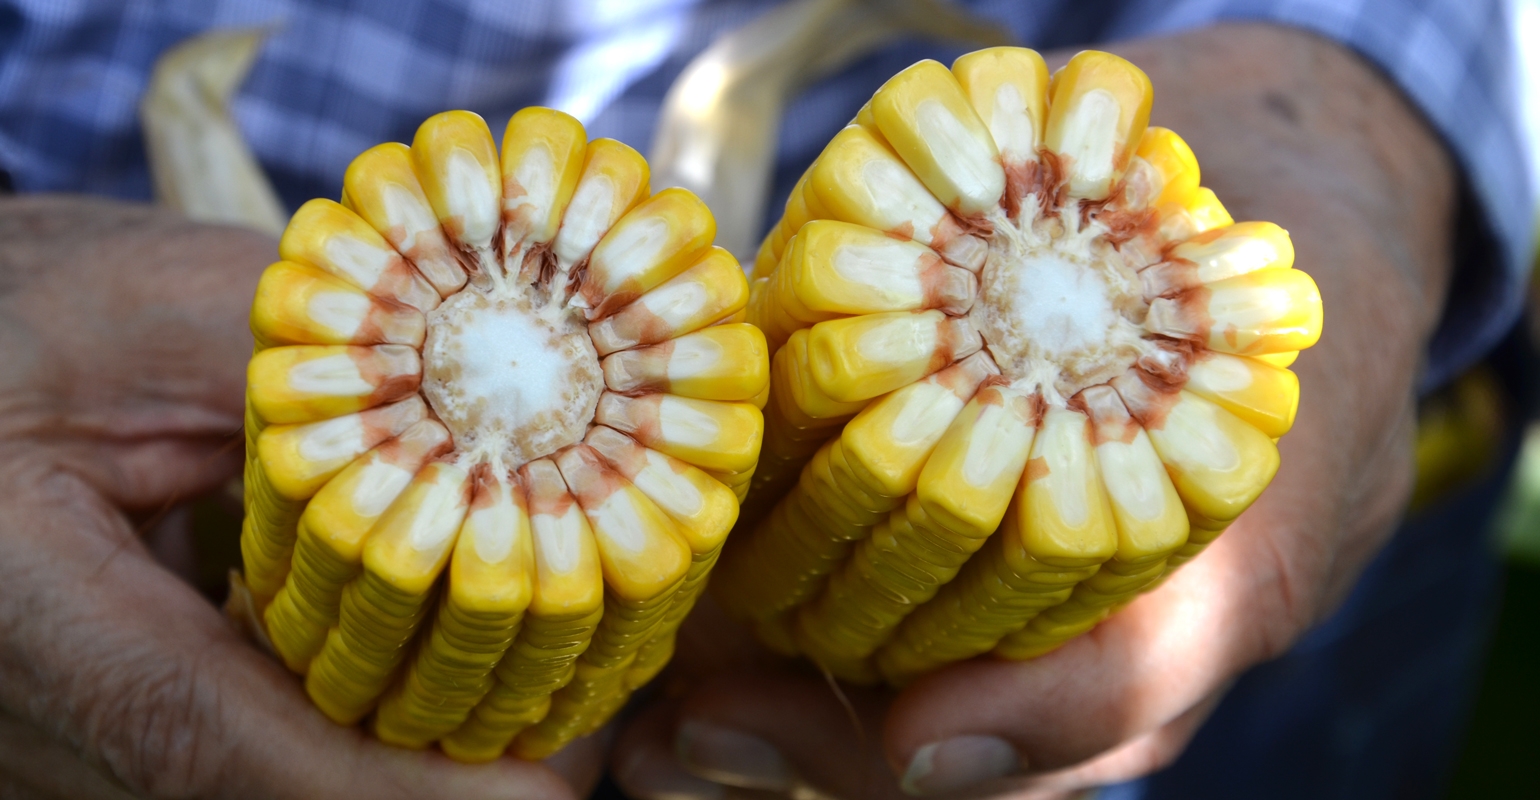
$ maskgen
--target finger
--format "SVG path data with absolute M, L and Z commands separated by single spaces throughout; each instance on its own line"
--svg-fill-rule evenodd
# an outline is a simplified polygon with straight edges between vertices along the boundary
M 5 496 L 13 499 L 0 524 L 0 625 L 8 645 L 0 655 L 0 706 L 57 741 L 75 743 L 86 760 L 137 794 L 152 796 L 210 796 L 541 798 L 567 800 L 573 796 L 563 779 L 545 766 L 508 759 L 476 767 L 458 764 L 436 752 L 416 752 L 386 747 L 357 730 L 336 727 L 311 706 L 296 679 L 236 636 L 216 610 L 150 560 L 123 521 L 73 476 L 55 473 L 24 482 L 12 480 Z
M 1170 765 L 1178 758 L 1222 697 L 1221 693 L 1212 696 L 1161 728 L 1133 739 L 1086 762 L 1056 771 L 1012 779 L 1008 778 L 997 787 L 979 788 L 979 794 L 1023 791 L 1029 797 L 1071 795 L 1091 788 L 1119 783 L 1151 774 Z
M 1024 770 L 1051 771 L 1077 764 L 1176 720 L 1211 695 L 1243 667 L 1280 646 L 1276 620 L 1290 618 L 1276 585 L 1278 568 L 1244 545 L 1245 531 L 1232 531 L 1158 590 L 1138 600 L 1092 632 L 1039 659 L 1023 662 L 983 659 L 957 664 L 916 682 L 896 699 L 885 731 L 887 752 L 911 788 L 942 787 L 949 791 Z
M 611 759 L 611 774 L 626 796 L 638 800 L 724 800 L 727 791 L 725 786 L 696 776 L 685 769 L 676 756 L 674 748 L 674 735 L 678 705 L 671 701 L 658 701 L 645 708 L 628 723 L 618 738 Z
M 712 678 L 690 694 L 682 703 L 675 735 L 675 751 L 682 765 L 695 775 L 732 786 L 769 792 L 870 799 L 901 796 L 892 774 L 882 760 L 878 740 L 886 693 L 838 686 L 806 671 L 764 670 L 735 672 Z
M 215 421 L 223 432 L 239 427 L 244 366 L 252 343 L 245 319 L 260 271 L 277 253 L 272 238 L 240 228 L 193 223 L 174 213 L 141 205 L 75 198 L 43 197 L 5 201 L 0 218 L 0 231 L 6 243 L 5 277 L 13 288 L 0 302 L 0 314 L 30 351 L 0 381 L 0 388 L 27 387 L 51 398 L 54 405 L 23 409 L 44 418 L 68 416 L 71 424 L 121 430 L 204 430 Z
M 605 765 L 616 736 L 616 724 L 611 722 L 592 734 L 574 739 L 560 751 L 540 762 L 563 779 L 576 797 L 590 796 L 603 774 Z

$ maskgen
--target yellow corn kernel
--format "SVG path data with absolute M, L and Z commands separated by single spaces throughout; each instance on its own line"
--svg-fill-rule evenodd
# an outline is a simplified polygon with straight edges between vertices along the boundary
M 630 437 L 604 426 L 594 426 L 584 441 L 597 452 L 623 477 L 630 482 L 673 520 L 692 553 L 702 555 L 718 550 L 738 517 L 738 505 L 725 485 L 687 463 L 642 446 Z
M 415 169 L 425 195 L 451 241 L 466 253 L 474 270 L 483 274 L 499 274 L 494 248 L 494 238 L 502 222 L 502 178 L 497 149 L 487 124 L 480 116 L 468 111 L 447 111 L 430 117 L 416 130 L 411 149 Z
M 1280 438 L 1292 427 L 1298 407 L 1299 395 L 1299 380 L 1292 371 L 1274 366 L 1256 358 L 1232 356 L 1223 353 L 1209 352 L 1200 356 L 1188 368 L 1186 390 L 1215 403 L 1271 438 Z
M 892 151 L 865 128 L 853 124 L 837 134 L 813 166 L 806 184 L 830 218 L 860 225 L 929 246 L 951 263 L 975 270 L 983 263 L 986 247 L 982 241 L 966 233 L 961 225 Z
M 747 403 L 727 403 L 656 394 L 633 399 L 607 391 L 600 399 L 595 421 L 631 435 L 646 446 L 704 469 L 738 471 L 751 469 L 757 459 L 762 435 L 762 415 L 758 409 Z
M 809 331 L 807 349 L 812 379 L 823 393 L 836 402 L 857 402 L 875 397 L 911 383 L 977 351 L 983 343 L 967 318 L 950 318 L 937 310 L 920 312 L 894 312 L 827 321 L 814 326 Z
M 280 258 L 318 268 L 375 296 L 404 304 L 425 312 L 432 310 L 440 301 L 439 294 L 374 228 L 352 211 L 331 200 L 314 199 L 301 206 L 285 229 L 279 248 Z
M 945 264 L 931 249 L 909 241 L 902 241 L 861 226 L 820 219 L 807 224 L 798 233 L 776 273 L 774 300 L 803 326 L 842 316 L 894 311 L 937 309 L 953 315 L 965 313 L 971 305 L 978 281 L 969 271 Z
M 1106 384 L 1088 388 L 1079 395 L 1081 403 L 1091 418 L 1097 463 L 1115 523 L 1117 544 L 1113 559 L 1124 564 L 1144 564 L 1163 559 L 1185 543 L 1188 532 L 1188 519 L 1182 502 L 1151 442 L 1150 436 L 1130 414 L 1114 389 Z
M 267 480 L 279 496 L 293 500 L 307 499 L 356 458 L 382 442 L 400 433 L 426 415 L 426 406 L 419 397 L 414 396 L 393 404 L 327 420 L 293 425 L 273 425 L 264 429 L 257 439 L 257 456 Z
M 1287 269 L 1293 266 L 1294 254 L 1291 242 L 1286 231 L 1272 223 L 1260 222 L 1242 222 L 1200 234 L 1172 248 L 1167 260 L 1143 270 L 1140 275 L 1147 298 L 1170 296 L 1203 285 L 1264 269 Z
M 251 314 L 251 328 L 260 348 L 288 344 L 398 344 L 419 348 L 424 338 L 426 322 L 421 312 L 407 306 L 376 299 L 354 286 L 316 268 L 291 262 L 277 262 L 261 275 Z
M 1159 193 L 1154 200 L 1154 206 L 1172 205 L 1180 206 L 1199 188 L 1201 177 L 1198 161 L 1190 148 L 1183 139 L 1171 130 L 1156 126 L 1149 126 L 1139 140 L 1136 155 L 1155 168 L 1160 176 Z
M 1068 179 L 1067 186 L 1071 196 L 1098 199 L 1106 197 L 1128 166 L 1147 125 L 1154 91 L 1147 76 L 1126 60 L 1099 51 L 1083 51 L 1071 59 L 1055 80 L 1044 137 L 1044 145 L 1064 160 Z
M 1026 166 L 1037 162 L 1046 120 L 1048 71 L 1041 55 L 1030 49 L 1015 47 L 996 47 L 977 51 L 959 57 L 952 65 L 952 71 L 978 116 L 991 135 L 1003 163 L 1007 184 L 1013 187 L 1012 194 L 1017 198 L 1025 194 L 1033 181 L 1026 173 Z
M 772 398 L 781 398 L 777 408 L 791 425 L 806 429 L 827 427 L 843 423 L 866 405 L 865 399 L 849 402 L 836 401 L 827 395 L 812 376 L 809 348 L 810 331 L 802 330 L 793 334 L 784 347 L 777 351 L 772 359 Z
M 339 609 L 339 620 L 307 674 L 306 691 L 323 713 L 340 724 L 354 724 L 372 709 L 405 657 L 410 639 L 427 609 L 433 582 L 447 561 L 468 505 L 470 480 L 466 470 L 440 461 L 423 468 L 375 525 L 363 547 L 363 572 L 345 586 Z
M 553 109 L 529 107 L 512 114 L 505 129 L 500 156 L 503 242 L 502 251 L 513 264 L 529 268 L 526 256 L 551 244 L 557 233 L 582 173 L 588 138 L 581 123 L 569 115 Z
M 1190 290 L 1170 298 L 1158 298 L 1150 304 L 1148 326 L 1152 331 L 1177 338 L 1197 341 L 1216 351 L 1240 355 L 1250 355 L 1296 351 L 1312 346 L 1320 337 L 1323 318 L 1319 290 L 1308 274 L 1297 270 L 1268 269 L 1240 275 Z
M 357 156 L 349 166 L 344 178 L 345 205 L 366 221 L 415 267 L 443 298 L 460 290 L 466 282 L 467 276 L 455 249 L 446 236 L 416 174 L 410 148 L 400 143 L 386 143 L 374 147 Z
M 586 514 L 595 537 L 606 586 L 620 598 L 629 601 L 649 600 L 678 583 L 688 568 L 689 548 L 675 531 L 672 522 L 644 494 L 607 464 L 595 450 L 585 445 L 576 445 L 562 452 L 556 460 L 563 477 Z
M 1208 187 L 1198 187 L 1180 201 L 1174 201 L 1156 207 L 1156 214 L 1160 221 L 1158 231 L 1161 238 L 1167 241 L 1181 241 L 1217 228 L 1221 228 L 1234 224 L 1233 218 Z
M 1023 498 L 1019 506 L 1021 538 L 1026 553 L 1048 564 L 1063 560 L 1075 563 L 1091 560 L 1101 561 L 1112 556 L 1116 546 L 1116 530 L 1111 508 L 1097 466 L 1090 422 L 1084 413 L 1067 409 L 1050 408 L 1044 416 L 1042 427 L 1034 440 L 1020 491 Z
M 406 674 L 382 700 L 374 727 L 383 741 L 420 748 L 458 729 L 495 682 L 491 672 L 514 640 L 533 592 L 534 565 L 533 542 L 523 490 L 508 477 L 480 467 L 475 474 L 470 506 L 458 534 L 449 567 L 448 591 L 439 598 L 437 616 L 420 644 Z
M 1193 512 L 1208 520 L 1226 524 L 1251 505 L 1275 474 L 1279 461 L 1276 447 L 1271 438 L 1219 406 L 1192 393 L 1180 390 L 1173 399 L 1154 389 L 1133 371 L 1115 380 L 1113 384 L 1131 413 L 1140 420 L 1172 476 L 1178 493 Z
M 974 539 L 985 538 L 998 528 L 1026 465 L 1044 411 L 1040 397 L 1006 387 L 989 386 L 979 391 L 952 423 L 925 464 L 917 482 L 917 498 L 926 515 L 940 525 Z
M 644 158 L 630 147 L 612 139 L 598 139 L 588 143 L 581 175 L 572 195 L 553 246 L 560 272 L 565 274 L 588 257 L 599 240 L 625 214 L 650 195 L 650 171 Z
M 763 334 L 751 325 L 739 323 L 708 328 L 655 345 L 611 354 L 602 363 L 607 387 L 613 391 L 626 394 L 665 393 L 706 400 L 747 401 L 765 391 L 769 381 L 767 348 Z
M 573 302 L 586 310 L 589 319 L 600 319 L 683 271 L 706 253 L 715 234 L 715 220 L 698 197 L 685 190 L 675 188 L 662 190 L 626 213 L 594 247 L 583 282 Z
M 888 80 L 874 95 L 870 103 L 871 118 L 883 137 L 938 201 L 962 217 L 978 217 L 997 207 L 1005 186 L 1005 176 L 994 141 L 952 73 L 937 61 L 925 60 L 912 65 Z
M 270 641 L 288 666 L 298 672 L 305 672 L 323 644 L 328 630 L 336 625 L 342 589 L 361 570 L 363 545 L 373 525 L 398 497 L 425 462 L 450 448 L 450 435 L 434 420 L 422 420 L 352 463 L 316 493 L 299 519 L 291 571 L 285 584 L 265 613 L 265 622 Z
M 589 334 L 599 355 L 603 356 L 622 349 L 655 343 L 703 328 L 744 308 L 748 300 L 748 284 L 735 259 L 722 248 L 712 248 L 692 266 L 605 318 L 590 324 Z
M 408 346 L 382 345 L 373 347 L 337 346 L 296 346 L 271 348 L 256 354 L 248 365 L 247 379 L 252 407 L 266 421 L 277 424 L 307 422 L 340 416 L 398 400 L 416 392 L 421 380 L 421 365 L 417 352 Z
M 979 355 L 898 390 L 869 406 L 846 425 L 841 436 L 844 452 L 856 480 L 871 493 L 900 498 L 914 491 L 931 451 L 983 380 L 998 374 L 992 362 Z

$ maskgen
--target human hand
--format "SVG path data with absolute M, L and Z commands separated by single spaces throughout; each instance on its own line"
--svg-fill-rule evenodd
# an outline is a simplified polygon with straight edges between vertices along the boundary
M 599 773 L 597 744 L 580 742 L 545 765 L 508 759 L 474 767 L 454 763 L 439 753 L 398 750 L 330 722 L 311 706 L 297 679 L 238 635 L 214 606 L 152 558 L 131 520 L 209 491 L 240 473 L 244 370 L 252 345 L 245 319 L 259 274 L 277 251 L 272 239 L 238 229 L 201 225 L 146 207 L 66 196 L 0 199 L 0 797 L 122 798 L 134 795 L 156 797 L 570 798 L 586 794 Z
M 1233 680 L 1248 667 L 1280 654 L 1341 601 L 1393 530 L 1411 486 L 1415 380 L 1422 352 L 1439 316 L 1450 266 L 1454 179 L 1448 155 L 1420 117 L 1380 75 L 1340 46 L 1294 29 L 1239 24 L 1113 47 L 1151 75 L 1157 97 L 1151 122 L 1178 131 L 1198 153 L 1205 179 L 1238 219 L 1273 220 L 1292 232 L 1298 263 L 1319 284 L 1327 317 L 1321 342 L 1296 362 L 1302 401 L 1294 430 L 1281 443 L 1282 467 L 1268 492 L 1207 552 L 1091 633 L 1036 661 L 1012 662 L 983 658 L 950 666 L 895 693 L 849 690 L 846 708 L 818 675 L 742 649 L 704 648 L 710 662 L 682 647 L 677 665 L 693 671 L 686 691 L 646 713 L 621 739 L 614 761 L 617 777 L 635 798 L 722 797 L 723 790 L 680 769 L 740 787 L 848 798 L 1011 792 L 1020 797 L 1053 797 L 1145 774 L 1173 761 Z M 725 635 L 696 628 L 696 638 Z

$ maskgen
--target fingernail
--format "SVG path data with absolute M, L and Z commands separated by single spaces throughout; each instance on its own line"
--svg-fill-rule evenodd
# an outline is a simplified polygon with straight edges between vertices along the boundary
M 774 746 L 758 737 L 744 732 L 707 723 L 689 721 L 681 724 L 676 737 L 676 752 L 686 769 L 703 778 L 737 787 L 787 792 L 795 785 L 796 777 L 792 767 Z
M 628 796 L 642 800 L 724 800 L 727 790 L 721 785 L 690 774 L 671 757 L 647 757 L 660 754 L 655 753 L 638 752 L 617 771 L 616 778 Z
M 966 735 L 927 744 L 916 750 L 901 780 L 901 788 L 906 793 L 919 796 L 953 792 L 1018 772 L 1025 766 L 1015 750 L 1008 742 L 994 736 Z

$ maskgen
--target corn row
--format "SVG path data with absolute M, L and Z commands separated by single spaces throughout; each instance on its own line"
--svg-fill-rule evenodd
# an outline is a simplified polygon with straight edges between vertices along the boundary
M 497 759 L 525 733 L 519 752 L 544 755 L 599 725 L 667 661 L 675 631 L 702 588 L 755 474 L 769 394 L 769 349 L 762 333 L 745 322 L 750 287 L 733 256 L 711 245 L 716 223 L 697 197 L 678 188 L 652 193 L 646 161 L 622 143 L 588 139 L 580 123 L 564 113 L 531 107 L 510 118 L 499 147 L 483 119 L 463 110 L 435 115 L 420 126 L 410 145 L 384 144 L 362 153 L 346 171 L 342 201 L 312 200 L 296 211 L 279 244 L 279 259 L 260 279 L 250 318 L 257 349 L 248 365 L 246 503 L 242 544 L 247 574 L 269 640 L 321 710 L 342 725 L 365 720 L 379 739 L 408 748 L 438 744 L 457 760 Z
M 745 529 L 723 555 L 717 593 L 724 609 L 749 623 L 772 650 L 803 654 L 846 681 L 903 683 L 954 661 L 988 653 L 1007 658 L 1037 658 L 1089 629 L 1192 557 L 1255 500 L 1278 468 L 1274 441 L 1291 427 L 1300 389 L 1287 365 L 1321 335 L 1320 297 L 1309 276 L 1295 269 L 1289 234 L 1270 222 L 1236 222 L 1201 181 L 1195 155 L 1174 132 L 1147 125 L 1153 90 L 1138 68 L 1109 53 L 1081 52 L 1052 81 L 1040 55 L 1021 48 L 993 48 L 961 57 L 950 67 L 922 61 L 888 80 L 802 175 L 756 257 L 747 315 L 765 334 L 773 368 L 761 465 L 745 504 Z

